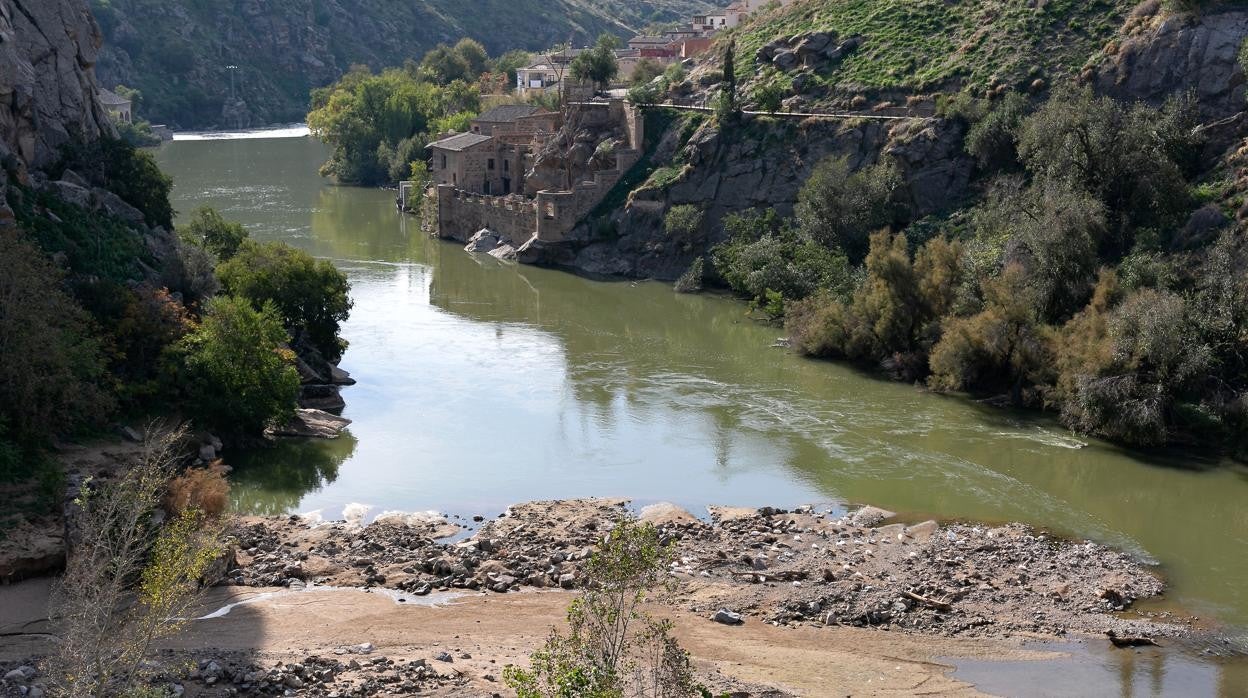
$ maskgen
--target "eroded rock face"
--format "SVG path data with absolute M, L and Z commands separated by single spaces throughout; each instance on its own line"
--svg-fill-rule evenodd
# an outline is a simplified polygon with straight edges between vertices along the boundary
M 1238 60 L 1241 45 L 1248 34 L 1248 10 L 1238 9 L 1229 11 L 1155 17 L 1121 42 L 1114 53 L 1091 76 L 1091 83 L 1098 92 L 1126 100 L 1141 100 L 1158 105 L 1173 95 L 1190 92 L 1196 97 L 1202 117 L 1209 119 L 1223 118 L 1243 111 L 1245 104 L 1245 74 Z
M 12 153 L 27 167 L 38 168 L 53 162 L 60 146 L 75 137 L 91 140 L 114 132 L 108 116 L 97 100 L 94 67 L 102 42 L 100 31 L 84 0 L 0 0 L 0 159 Z
M 616 238 L 595 242 L 591 227 L 583 224 L 577 231 L 583 241 L 571 248 L 545 250 L 542 262 L 572 267 L 590 274 L 675 280 L 694 260 L 723 239 L 722 219 L 728 214 L 749 209 L 772 210 L 783 216 L 792 216 L 801 187 L 818 163 L 830 156 L 847 156 L 852 170 L 867 166 L 886 156 L 896 162 L 907 185 L 904 196 L 915 218 L 944 209 L 964 197 L 975 164 L 962 148 L 962 126 L 951 122 L 918 120 L 911 122 L 821 120 L 801 123 L 789 122 L 727 134 L 706 127 L 693 136 L 681 154 L 687 165 L 678 180 L 663 190 L 637 190 L 615 220 Z M 665 210 L 680 204 L 693 204 L 706 211 L 700 232 L 691 239 L 673 240 L 663 229 Z M 675 155 L 673 144 L 665 137 L 654 152 L 655 161 L 663 162 Z

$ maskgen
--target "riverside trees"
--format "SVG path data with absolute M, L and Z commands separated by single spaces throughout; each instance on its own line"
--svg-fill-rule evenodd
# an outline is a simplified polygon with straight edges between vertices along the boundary
M 1200 142 L 1190 103 L 1175 99 L 1161 108 L 1126 104 L 1068 87 L 1038 106 L 1016 95 L 961 112 L 969 127 L 966 148 L 980 162 L 980 196 L 964 209 L 916 226 L 895 200 L 904 183 L 887 160 L 856 171 L 837 158 L 821 164 L 799 195 L 795 225 L 780 221 L 744 234 L 733 231 L 713 254 L 718 277 L 745 296 L 783 306 L 794 347 L 808 355 L 846 358 L 879 366 L 899 379 L 923 380 L 936 389 L 1005 395 L 1015 404 L 1054 409 L 1072 429 L 1139 446 L 1184 440 L 1219 441 L 1244 454 L 1243 426 L 1248 409 L 1248 313 L 1242 312 L 1248 281 L 1226 270 L 1248 263 L 1246 244 L 1214 207 L 1202 208 L 1193 182 Z M 800 260 L 811 259 L 810 245 L 844 255 L 848 262 L 817 262 L 804 272 Z M 756 250 L 769 249 L 774 263 L 742 267 Z M 793 269 L 800 284 L 760 270 Z M 726 219 L 725 228 L 736 227 L 741 216 Z

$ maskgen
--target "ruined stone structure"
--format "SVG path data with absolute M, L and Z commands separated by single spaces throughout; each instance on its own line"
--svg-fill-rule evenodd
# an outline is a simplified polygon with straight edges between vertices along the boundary
M 603 200 L 607 193 L 640 158 L 644 132 L 644 121 L 640 111 L 620 100 L 580 103 L 569 106 L 575 113 L 570 118 L 580 127 L 587 125 L 617 125 L 624 130 L 628 142 L 617 144 L 613 152 L 614 166 L 609 169 L 594 171 L 592 179 L 578 182 L 567 190 L 545 189 L 533 193 L 531 198 L 517 194 L 489 195 L 484 192 L 469 190 L 443 179 L 437 179 L 436 195 L 439 237 L 464 241 L 482 229 L 491 229 L 517 248 L 532 240 L 559 242 Z M 442 151 L 434 143 L 434 172 L 439 172 Z M 509 144 L 495 142 L 490 148 L 505 149 Z M 486 141 L 480 141 L 469 148 L 485 149 Z M 470 159 L 478 160 L 483 156 L 475 153 Z M 462 134 L 479 138 L 485 138 L 476 134 Z

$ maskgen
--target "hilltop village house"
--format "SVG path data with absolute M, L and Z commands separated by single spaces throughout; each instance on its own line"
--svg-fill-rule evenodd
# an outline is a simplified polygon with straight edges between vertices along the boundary
M 561 123 L 561 115 L 525 105 L 509 105 L 490 110 L 471 123 L 471 132 L 448 135 L 429 145 L 439 236 L 464 241 L 482 229 L 492 230 L 517 249 L 533 239 L 551 243 L 563 239 L 638 159 L 644 134 L 642 114 L 631 105 L 619 99 L 571 104 L 568 108 L 579 127 L 595 130 L 617 129 L 625 134 L 624 142 L 617 143 L 612 152 L 615 167 L 595 172 L 591 180 L 573 183 L 569 189 L 530 191 L 524 175 L 532 165 L 533 157 L 553 137 Z
M 797 0 L 737 0 L 723 10 L 703 15 L 694 15 L 687 26 L 669 30 L 660 35 L 638 35 L 628 41 L 626 47 L 616 50 L 616 57 L 619 68 L 616 86 L 623 86 L 631 80 L 634 70 L 642 59 L 651 59 L 663 64 L 670 64 L 694 57 L 710 49 L 717 32 L 738 26 L 751 14 L 772 3 L 786 7 Z M 553 93 L 565 88 L 560 83 L 574 57 L 587 49 L 576 49 L 564 49 L 516 71 L 516 92 L 523 97 Z

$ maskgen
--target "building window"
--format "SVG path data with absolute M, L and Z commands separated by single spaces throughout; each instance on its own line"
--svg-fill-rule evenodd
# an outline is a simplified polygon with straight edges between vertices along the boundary
M 488 195 L 492 195 L 491 187 L 491 183 L 489 180 L 485 180 L 483 184 L 483 188 L 484 194 Z
M 504 159 L 503 164 L 503 171 L 505 172 L 509 172 L 509 161 Z
M 447 166 L 447 157 L 444 153 L 441 156 L 441 168 L 446 170 Z
M 489 158 L 487 162 L 487 169 L 491 171 L 495 169 L 495 159 L 493 158 Z

